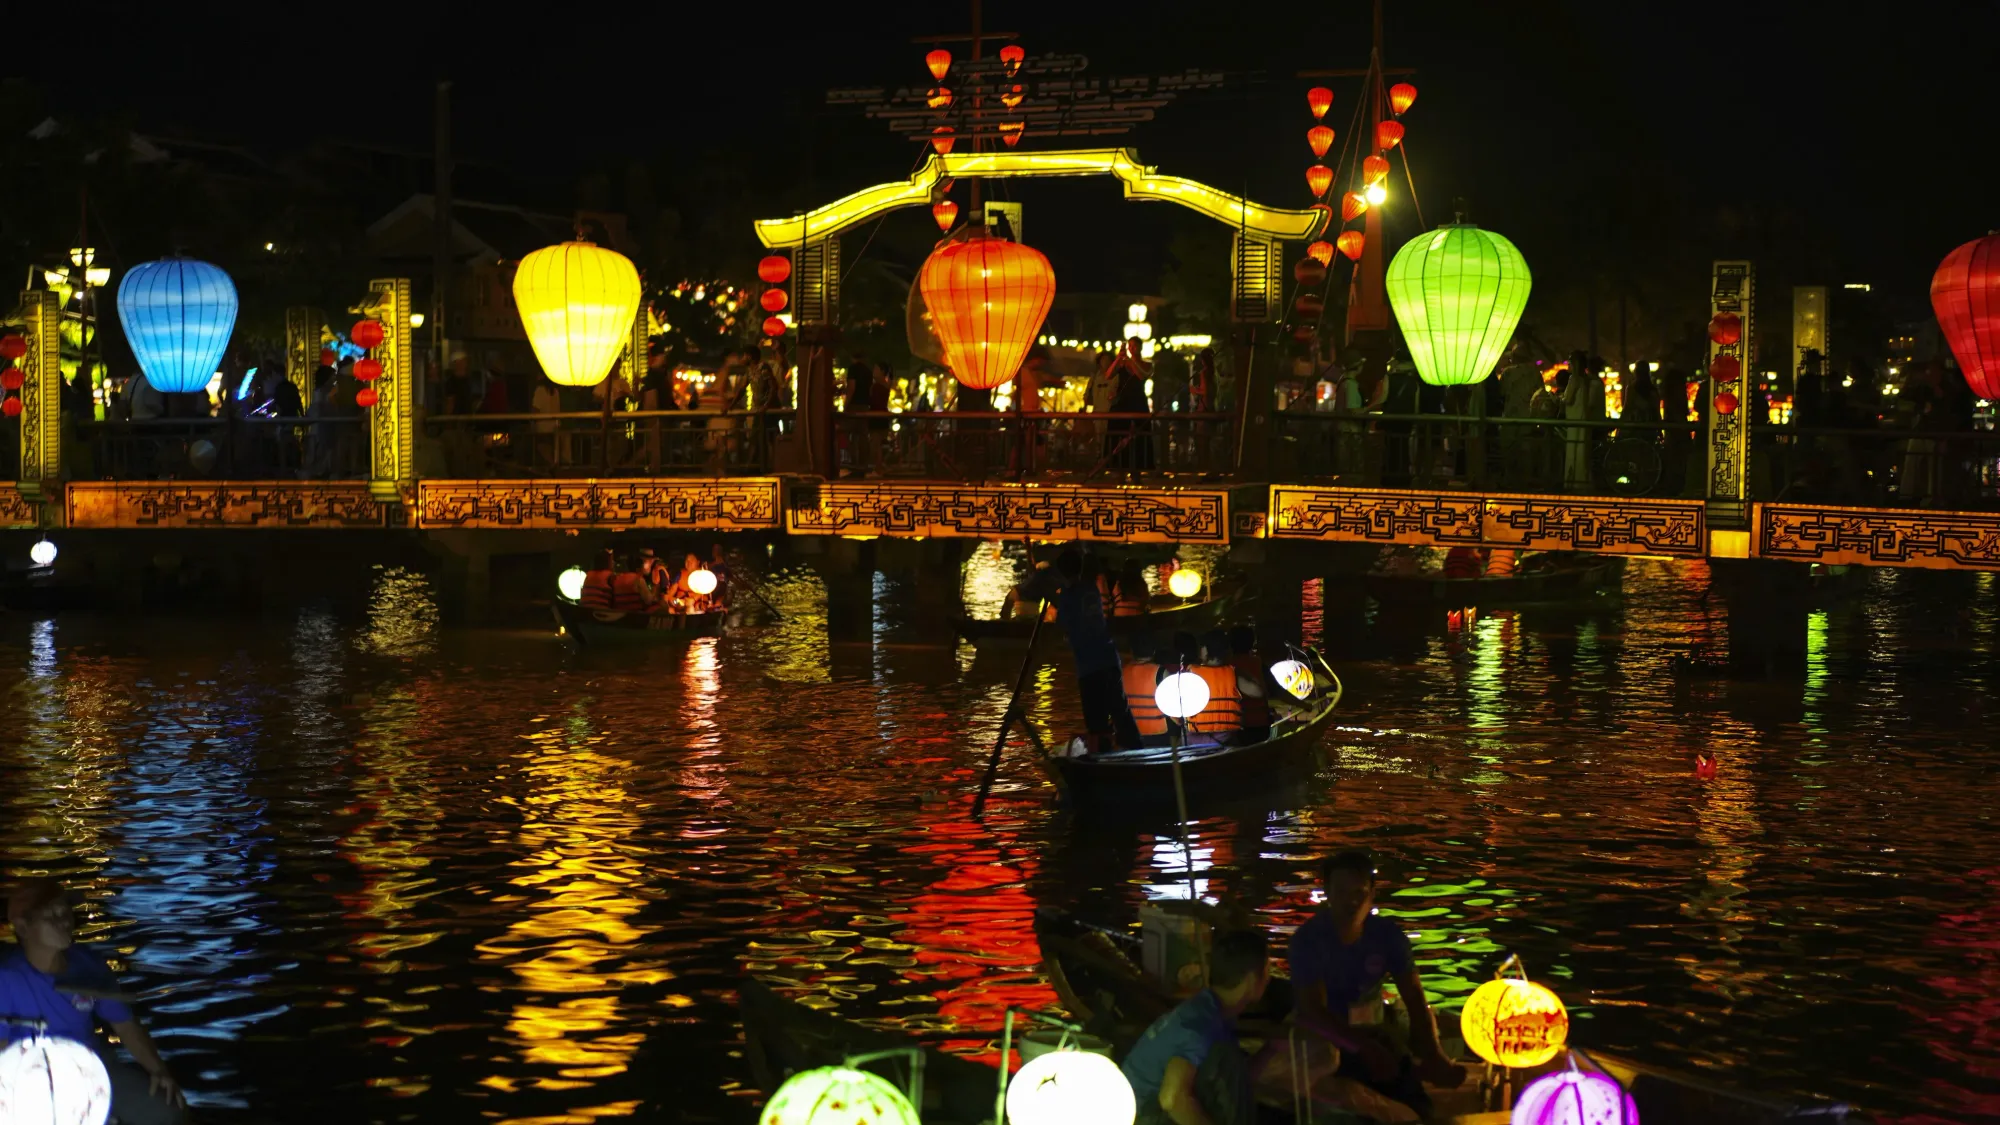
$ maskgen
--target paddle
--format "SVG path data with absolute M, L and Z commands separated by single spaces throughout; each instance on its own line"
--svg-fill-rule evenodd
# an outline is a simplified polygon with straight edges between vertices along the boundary
M 1006 710 L 1003 714 L 988 765 L 971 813 L 975 819 L 983 815 L 984 805 L 996 777 L 1009 728 L 1018 716 L 1018 699 L 1026 687 L 1032 673 L 1037 642 L 1047 615 L 1048 603 L 1046 599 L 1038 599 L 1036 617 L 1030 636 L 1026 653 Z

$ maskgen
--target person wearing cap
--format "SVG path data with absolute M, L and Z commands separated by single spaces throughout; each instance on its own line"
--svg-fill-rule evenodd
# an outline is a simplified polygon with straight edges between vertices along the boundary
M 95 1048 L 104 1057 L 112 1091 L 112 1114 L 123 1125 L 171 1125 L 185 1121 L 185 1102 L 177 1083 L 139 1019 L 118 992 L 117 980 L 101 955 L 73 941 L 74 916 L 66 891 L 53 879 L 37 878 L 19 883 L 8 896 L 8 920 L 20 948 L 0 960 L 0 1046 L 31 1033 L 37 1024 L 48 1037 L 70 1039 Z M 136 1066 L 113 1057 L 95 1037 L 95 1023 L 108 1024 L 137 1062 Z

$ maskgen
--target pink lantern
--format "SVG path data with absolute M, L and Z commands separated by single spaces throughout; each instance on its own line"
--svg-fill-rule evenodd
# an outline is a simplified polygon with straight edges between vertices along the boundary
M 1545 1075 L 1525 1088 L 1517 1099 L 1510 1118 L 1511 1125 L 1641 1125 L 1636 1103 L 1618 1082 L 1607 1074 L 1579 1071 L 1574 1068 Z

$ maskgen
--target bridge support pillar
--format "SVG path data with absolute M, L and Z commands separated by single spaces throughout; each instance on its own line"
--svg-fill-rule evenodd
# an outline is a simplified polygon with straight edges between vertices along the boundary
M 877 568 L 877 545 L 875 541 L 829 539 L 824 542 L 824 550 L 812 563 L 820 575 L 827 594 L 827 630 L 829 639 L 865 639 L 871 635 L 874 622 L 874 587 Z
M 1772 679 L 1802 678 L 1806 672 L 1807 621 L 1812 604 L 1806 564 L 1760 559 L 1716 559 L 1709 560 L 1716 588 L 1723 594 L 1728 610 L 1728 662 L 1733 676 Z

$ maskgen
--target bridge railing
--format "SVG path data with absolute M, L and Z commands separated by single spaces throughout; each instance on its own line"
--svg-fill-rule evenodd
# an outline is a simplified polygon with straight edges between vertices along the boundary
M 428 416 L 422 423 L 432 466 L 447 478 L 659 476 L 694 475 L 757 475 L 771 471 L 771 443 L 794 424 L 792 411 L 690 410 L 593 412 L 453 414 Z
M 836 417 L 837 446 L 842 473 L 869 476 L 960 480 L 1055 479 L 1075 481 L 1227 475 L 1235 467 L 1236 419 L 1227 413 L 1149 413 L 873 412 L 847 412 Z
M 366 417 L 344 416 L 322 419 L 252 417 L 79 421 L 63 455 L 67 476 L 77 480 L 358 479 L 368 476 L 369 454 Z

